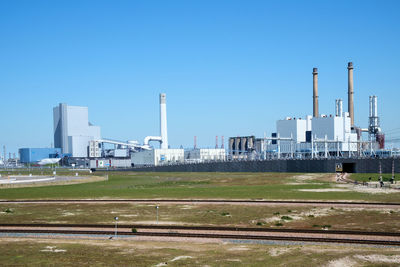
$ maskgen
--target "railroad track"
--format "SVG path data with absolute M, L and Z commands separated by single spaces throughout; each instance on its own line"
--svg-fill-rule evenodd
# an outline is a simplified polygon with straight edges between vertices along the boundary
M 400 246 L 400 233 L 394 232 L 376 232 L 354 231 L 331 230 L 327 231 L 315 230 L 291 229 L 240 228 L 236 227 L 184 226 L 135 225 L 118 225 L 118 235 L 127 236 L 166 237 L 175 238 L 193 238 L 243 240 L 285 241 L 310 242 L 333 243 L 343 243 L 360 244 Z M 114 225 L 94 224 L 0 224 L 0 233 L 50 234 L 77 235 L 101 235 L 112 236 L 115 234 Z M 136 232 L 132 232 L 130 228 L 135 228 Z
M 155 203 L 178 204 L 231 204 L 254 205 L 272 205 L 276 204 L 291 205 L 322 205 L 345 206 L 382 207 L 400 207 L 400 203 L 372 202 L 362 202 L 340 201 L 302 201 L 280 200 L 236 200 L 226 199 L 228 200 L 220 199 L 61 199 L 39 200 L 26 199 L 28 200 L 0 200 L 0 204 L 34 204 L 63 203 Z
M 375 236 L 385 236 L 400 237 L 400 232 L 389 232 L 367 231 L 341 230 L 326 230 L 304 229 L 267 228 L 245 227 L 210 226 L 192 226 L 170 225 L 156 225 L 134 224 L 121 224 L 117 226 L 120 229 L 130 229 L 134 228 L 138 230 L 140 229 L 171 230 L 182 230 L 205 231 L 209 231 L 254 232 L 288 233 L 314 234 L 337 235 L 352 235 Z M 67 227 L 72 228 L 114 228 L 115 224 L 0 224 L 0 229 L 6 227 L 20 227 L 53 228 Z

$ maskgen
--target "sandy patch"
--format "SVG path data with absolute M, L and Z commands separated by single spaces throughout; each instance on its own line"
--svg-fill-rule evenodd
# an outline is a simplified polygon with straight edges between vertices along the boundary
M 287 248 L 271 248 L 268 252 L 270 255 L 274 257 L 279 256 L 286 253 L 290 252 L 293 249 Z
M 74 213 L 70 212 L 65 212 L 61 215 L 64 216 L 71 216 L 76 215 Z
M 315 183 L 306 182 L 308 183 L 304 182 L 289 182 L 291 183 L 286 183 L 286 185 L 321 185 L 324 183 L 317 183 L 319 182 Z
M 192 209 L 195 207 L 192 205 L 184 205 L 180 208 L 184 210 Z
M 240 246 L 238 247 L 234 247 L 227 249 L 230 251 L 246 251 L 250 250 L 248 247 L 244 246 Z
M 304 174 L 302 175 L 298 175 L 291 177 L 294 179 L 298 181 L 302 181 L 313 180 L 321 176 L 320 174 Z
M 291 221 L 297 220 L 301 220 L 305 219 L 310 216 L 317 217 L 321 217 L 331 215 L 336 210 L 332 210 L 329 208 L 315 208 L 309 211 L 305 211 L 298 214 L 291 213 L 285 214 L 276 215 L 269 218 L 261 219 L 262 220 L 253 221 L 254 224 L 258 221 L 262 221 L 266 223 L 273 223 L 278 222 L 282 220 L 281 217 L 285 215 L 291 217 L 292 219 Z
M 400 263 L 400 255 L 395 255 L 389 256 L 383 255 L 374 254 L 370 255 L 355 255 L 354 257 L 365 261 L 381 263 Z
M 357 262 L 349 257 L 345 257 L 345 258 L 338 259 L 330 261 L 329 262 L 326 266 L 329 267 L 347 267 L 354 266 L 358 263 Z
M 298 191 L 311 192 L 347 192 L 352 190 L 337 188 L 327 188 L 325 189 L 298 189 Z
M 193 258 L 192 256 L 178 256 L 169 261 L 172 262 L 179 260 Z
M 56 246 L 46 246 L 45 249 L 41 250 L 43 252 L 54 252 L 52 253 L 66 252 L 66 250 L 64 249 L 56 249 Z
M 348 184 L 343 184 L 335 186 L 337 187 L 344 188 L 347 190 L 351 190 L 357 192 L 363 193 L 378 194 L 385 194 L 396 193 L 400 193 L 400 190 L 391 188 L 385 188 L 364 186 L 360 185 Z

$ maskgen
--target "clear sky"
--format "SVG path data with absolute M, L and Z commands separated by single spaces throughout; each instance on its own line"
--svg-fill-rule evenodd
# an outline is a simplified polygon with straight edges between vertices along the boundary
M 103 137 L 122 140 L 142 140 L 146 135 L 159 135 L 159 118 L 158 93 L 167 93 L 167 106 L 169 143 L 173 147 L 193 147 L 193 136 L 197 136 L 198 146 L 211 147 L 215 145 L 215 136 L 255 135 L 263 136 L 265 131 L 269 136 L 275 129 L 276 120 L 289 116 L 302 117 L 312 113 L 312 67 L 319 67 L 319 86 L 320 114 L 334 114 L 334 100 L 342 97 L 347 112 L 347 62 L 354 61 L 355 123 L 363 128 L 368 126 L 368 95 L 377 94 L 383 131 L 400 128 L 398 105 L 400 98 L 400 1 L 235 1 L 231 0 L 193 1 L 99 1 L 39 1 L 1 0 L 0 5 L 0 145 L 6 145 L 8 151 L 15 152 L 21 147 L 49 147 L 53 141 L 53 127 L 52 108 L 60 103 L 88 106 L 90 122 L 101 127 Z M 386 137 L 400 136 L 400 131 L 387 131 L 393 135 Z

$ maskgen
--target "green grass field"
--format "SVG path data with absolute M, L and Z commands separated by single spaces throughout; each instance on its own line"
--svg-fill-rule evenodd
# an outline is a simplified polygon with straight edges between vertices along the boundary
M 351 246 L 319 245 L 302 246 L 298 245 L 287 246 L 283 245 L 270 245 L 219 243 L 215 243 L 161 242 L 126 240 L 83 240 L 49 239 L 4 238 L 0 244 L 0 263 L 4 266 L 297 266 L 398 266 L 400 260 L 398 248 L 380 248 Z
M 353 230 L 398 232 L 400 228 L 400 208 L 374 209 L 361 210 L 357 208 L 346 208 L 299 206 L 252 206 L 221 204 L 215 205 L 203 204 L 199 205 L 173 204 L 160 203 L 158 223 L 163 224 L 215 226 L 224 226 L 270 228 L 322 229 L 327 227 L 331 230 Z M 156 212 L 155 203 L 149 204 L 118 203 L 100 204 L 102 203 L 91 204 L 80 203 L 72 204 L 47 203 L 43 204 L 0 204 L 0 223 L 11 223 L 15 224 L 28 223 L 36 223 L 97 224 L 114 224 L 114 217 L 119 216 L 119 224 L 156 224 Z
M 279 199 L 334 200 L 375 201 L 390 202 L 400 202 L 400 194 L 370 194 L 362 192 L 345 191 L 316 192 L 312 190 L 329 189 L 336 185 L 332 180 L 333 174 L 306 174 L 284 173 L 153 173 L 131 172 L 113 172 L 101 173 L 97 172 L 96 175 L 108 175 L 109 179 L 105 181 L 77 184 L 19 188 L 10 188 L 0 187 L 0 199 L 63 199 L 84 198 L 88 199 L 127 198 L 143 198 L 204 199 L 208 198 L 217 199 Z M 377 175 L 362 175 L 356 174 L 357 180 L 366 179 L 370 176 L 377 177 Z

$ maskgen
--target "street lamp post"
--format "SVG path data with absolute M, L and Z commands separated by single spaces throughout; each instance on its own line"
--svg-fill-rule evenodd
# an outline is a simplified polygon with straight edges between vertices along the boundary
M 156 205 L 156 222 L 158 225 L 158 215 L 159 205 Z
M 114 217 L 115 223 L 115 239 L 117 236 L 117 229 L 118 217 Z

